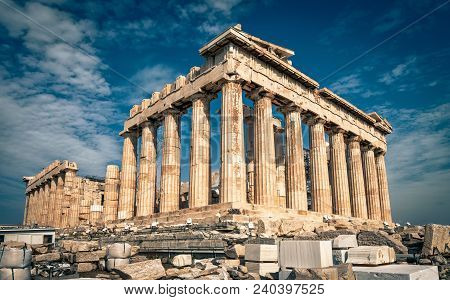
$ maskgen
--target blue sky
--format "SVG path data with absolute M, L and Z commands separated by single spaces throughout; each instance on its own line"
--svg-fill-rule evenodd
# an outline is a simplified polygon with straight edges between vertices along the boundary
M 160 1 L 14 1 L 0 0 L 0 158 L 0 223 L 17 223 L 21 221 L 24 201 L 22 176 L 34 174 L 55 159 L 67 159 L 79 162 L 80 174 L 103 176 L 108 163 L 121 163 L 121 139 L 118 135 L 130 107 L 182 74 L 186 74 L 190 67 L 203 65 L 197 50 L 207 41 L 231 25 L 241 22 L 244 31 L 295 51 L 294 66 L 367 112 L 375 110 L 389 119 L 395 130 L 389 138 L 387 162 L 394 219 L 400 222 L 429 223 L 450 223 L 450 4 L 444 1 L 242 1 L 238 0 Z M 183 119 L 183 140 L 189 140 L 189 113 Z M 219 104 L 217 99 L 212 105 L 214 110 Z M 213 140 L 213 158 L 217 152 Z M 188 141 L 181 147 L 188 150 Z M 212 131 L 219 129 L 216 121 Z M 184 160 L 189 158 L 184 150 Z

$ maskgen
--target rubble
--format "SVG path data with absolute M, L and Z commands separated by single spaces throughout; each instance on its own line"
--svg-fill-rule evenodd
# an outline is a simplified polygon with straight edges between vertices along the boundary
M 160 259 L 154 259 L 156 260 L 151 260 L 125 265 L 120 266 L 116 266 L 113 270 L 119 274 L 122 279 L 143 280 L 151 280 L 163 278 L 166 274 L 165 270 L 162 264 Z
M 450 253 L 450 236 L 449 229 L 450 231 L 450 226 L 439 225 L 433 224 L 428 224 L 425 228 L 425 234 L 423 247 L 422 251 L 422 255 L 426 256 L 435 254 L 435 248 L 441 253 Z

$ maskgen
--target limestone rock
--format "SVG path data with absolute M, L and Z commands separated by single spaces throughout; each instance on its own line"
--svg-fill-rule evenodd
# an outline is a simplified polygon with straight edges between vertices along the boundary
M 238 244 L 237 244 L 226 248 L 224 251 L 225 255 L 230 258 L 234 259 L 237 258 L 241 258 L 245 257 L 245 246 Z
M 72 241 L 70 251 L 73 253 L 82 252 L 93 251 L 99 249 L 99 245 L 98 241 Z
M 355 277 L 352 266 L 351 264 L 342 264 L 342 265 L 330 267 L 322 268 L 296 268 L 293 270 L 287 270 L 283 271 L 283 274 L 280 274 L 280 279 L 295 280 L 355 280 Z
M 77 266 L 77 272 L 81 273 L 85 272 L 89 272 L 93 271 L 97 269 L 97 265 L 93 263 L 78 263 Z
M 261 276 L 265 276 L 270 273 L 275 273 L 279 271 L 279 267 L 278 263 L 274 263 L 268 262 L 270 263 L 256 262 L 246 262 L 245 265 L 249 273 L 256 273 L 260 275 Z
M 361 246 L 349 249 L 348 254 L 347 263 L 351 263 L 355 265 L 378 265 L 391 263 L 395 262 L 395 253 L 392 247 L 385 246 Z
M 110 258 L 106 260 L 106 265 L 105 263 L 106 270 L 110 272 L 117 267 L 130 264 L 130 259 L 128 258 L 123 259 L 117 258 Z
M 50 253 L 42 254 L 34 256 L 35 263 L 36 262 L 48 262 L 59 261 L 61 258 L 61 254 L 58 252 L 54 252 L 56 253 Z
M 105 256 L 105 251 L 101 250 L 97 251 L 91 252 L 79 252 L 75 254 L 75 262 L 95 262 L 99 261 L 100 258 L 104 258 Z
M 450 249 L 449 250 L 450 245 L 449 226 L 439 225 L 433 224 L 429 224 L 425 226 L 425 231 L 424 244 L 422 250 L 422 255 L 426 256 L 433 255 L 433 250 L 436 249 L 441 253 L 449 253 Z
M 182 255 L 177 255 L 173 257 L 171 262 L 173 266 L 180 267 L 188 266 L 192 264 L 192 256 L 189 254 L 180 254 Z
M 151 260 L 115 267 L 114 269 L 123 279 L 142 280 L 153 280 L 163 278 L 166 274 L 165 270 L 162 264 L 160 259 L 154 259 L 156 260 Z
M 334 239 L 333 240 L 332 245 L 333 249 L 346 249 L 356 247 L 358 246 L 356 235 L 340 235 Z
M 132 248 L 130 244 L 126 243 L 115 243 L 113 244 L 108 246 L 107 249 L 107 254 L 108 258 L 128 258 L 131 256 Z

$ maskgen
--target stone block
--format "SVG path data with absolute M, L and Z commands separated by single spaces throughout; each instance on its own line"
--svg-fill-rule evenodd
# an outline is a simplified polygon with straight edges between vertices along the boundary
M 354 272 L 357 280 L 439 280 L 438 270 L 437 266 L 411 265 L 403 264 L 399 265 L 395 264 L 380 266 L 368 267 L 353 267 Z
M 449 226 L 439 225 L 433 224 L 429 224 L 425 226 L 425 230 L 424 243 L 422 250 L 422 255 L 428 256 L 433 254 L 433 250 L 436 249 L 441 253 L 445 253 L 448 252 L 446 245 L 450 246 Z
M 333 249 L 347 249 L 355 247 L 359 246 L 358 245 L 356 235 L 339 235 L 339 236 L 333 239 L 332 246 Z
M 64 245 L 65 250 L 70 244 L 70 250 L 72 253 L 83 252 L 93 251 L 99 249 L 99 245 L 98 241 L 69 241 L 72 242 Z
M 278 260 L 278 246 L 276 245 L 258 244 L 246 244 L 245 247 L 245 260 L 247 261 L 264 262 L 277 262 Z
M 160 259 L 154 259 L 156 260 L 151 260 L 120 266 L 113 268 L 123 279 L 142 280 L 154 280 L 162 278 L 167 275 Z
M 245 265 L 249 273 L 256 273 L 262 276 L 266 276 L 266 274 L 271 273 L 276 273 L 279 271 L 279 267 L 278 263 L 274 263 L 268 262 L 270 263 L 264 262 L 246 262 Z
M 42 254 L 34 256 L 34 261 L 37 262 L 52 262 L 61 260 L 61 254 L 58 252 L 54 253 L 50 253 Z
M 0 268 L 0 280 L 30 280 L 31 278 L 31 271 L 30 267 L 25 267 L 27 268 Z
M 177 255 L 173 257 L 171 262 L 173 266 L 179 267 L 190 266 L 192 263 L 192 256 L 189 254 L 180 254 L 182 255 Z
M 295 268 L 294 270 L 288 269 L 283 270 L 279 272 L 279 280 L 355 280 L 355 277 L 352 266 L 351 264 L 342 264 L 337 266 L 322 268 Z
M 225 249 L 225 254 L 227 257 L 235 259 L 236 258 L 244 258 L 245 256 L 245 246 L 238 244 L 234 245 L 233 245 Z
M 395 252 L 393 248 L 386 246 L 361 246 L 349 249 L 348 254 L 347 263 L 351 263 L 355 265 L 378 265 L 391 263 L 395 262 Z
M 338 265 L 346 263 L 348 255 L 348 250 L 342 249 L 334 249 L 333 251 L 332 249 L 333 261 L 333 265 Z
M 105 251 L 103 250 L 98 250 L 100 251 L 86 252 L 79 252 L 75 254 L 75 262 L 98 262 L 99 260 L 100 259 L 105 257 Z
M 81 273 L 85 272 L 89 272 L 93 271 L 97 269 L 97 265 L 93 263 L 85 262 L 83 263 L 78 263 L 77 266 L 77 272 Z
M 106 270 L 110 272 L 117 267 L 130 264 L 130 259 L 128 258 L 123 259 L 119 258 L 108 258 L 105 264 Z
M 332 252 L 332 246 L 331 241 L 318 241 L 298 240 L 280 241 L 280 248 L 279 263 L 282 268 L 319 268 L 328 267 L 333 265 Z

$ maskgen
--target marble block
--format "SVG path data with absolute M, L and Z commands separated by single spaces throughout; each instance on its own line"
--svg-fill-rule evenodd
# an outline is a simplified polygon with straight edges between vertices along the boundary
M 340 235 L 334 239 L 332 245 L 333 249 L 347 249 L 351 248 L 358 247 L 358 245 L 356 235 Z
M 245 247 L 245 260 L 247 261 L 264 262 L 277 262 L 278 260 L 278 246 L 276 245 L 258 244 L 246 244 Z
M 358 267 L 354 266 L 353 269 L 357 280 L 439 280 L 438 267 L 436 266 L 414 265 L 398 264 L 393 264 L 389 265 L 378 266 L 368 267 Z
M 279 263 L 282 268 L 319 268 L 328 267 L 333 265 L 332 252 L 332 246 L 331 241 L 311 241 L 289 240 L 289 241 L 280 241 L 280 248 Z
M 359 247 L 348 249 L 348 255 L 347 262 L 356 265 L 378 265 L 391 263 L 395 262 L 396 258 L 394 249 L 390 247 L 386 246 L 359 246 Z
M 279 267 L 278 263 L 271 263 L 251 262 L 246 262 L 245 265 L 246 266 L 249 273 L 257 273 L 262 276 L 264 276 L 268 273 L 275 273 L 279 272 Z

